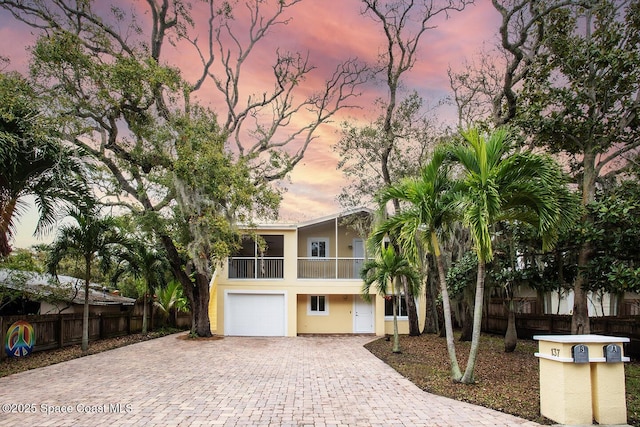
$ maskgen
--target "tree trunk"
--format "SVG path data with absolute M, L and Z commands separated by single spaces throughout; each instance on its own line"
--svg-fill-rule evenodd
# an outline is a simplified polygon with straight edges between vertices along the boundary
M 438 311 L 437 299 L 438 294 L 437 289 L 437 281 L 436 277 L 437 269 L 436 269 L 434 257 L 430 256 L 428 263 L 428 274 L 425 286 L 425 298 L 426 302 L 425 307 L 425 322 L 423 330 L 423 333 L 436 334 L 440 334 L 440 321 Z
M 590 323 L 588 311 L 587 291 L 588 287 L 588 277 L 586 271 L 587 266 L 592 254 L 592 246 L 586 241 L 581 245 L 578 257 L 578 273 L 574 285 L 574 300 L 571 330 L 572 334 L 590 334 Z M 595 188 L 596 176 L 595 163 L 596 159 L 595 148 L 587 147 L 585 151 L 583 162 L 582 189 L 582 205 L 585 207 L 595 200 Z M 584 215 L 581 221 L 585 224 L 590 224 L 592 220 L 589 215 Z
M 571 334 L 590 334 L 590 322 L 588 312 L 587 292 L 585 288 L 588 284 L 585 268 L 590 257 L 591 251 L 590 244 L 585 242 L 580 249 L 578 257 L 578 273 L 574 285 L 574 300 L 572 317 L 571 330 Z
M 5 206 L 2 206 L 2 210 L 0 214 L 0 258 L 7 257 L 11 253 L 12 249 L 9 243 L 9 227 L 15 208 L 17 200 L 16 198 L 12 198 Z
M 146 334 L 148 331 L 148 317 L 147 312 L 148 294 L 146 289 L 143 298 L 143 311 L 142 330 L 142 334 Z
M 400 295 L 394 295 L 392 303 L 393 313 L 393 324 L 394 332 L 393 345 L 392 352 L 398 354 L 396 353 L 401 353 L 399 343 L 399 336 L 397 318 L 397 312 L 399 299 Z
M 461 327 L 461 332 L 459 340 L 462 342 L 468 342 L 472 340 L 473 326 L 473 317 L 471 309 L 469 305 L 465 299 L 461 303 L 462 308 L 461 319 L 462 324 Z
M 437 239 L 436 233 L 432 231 L 431 236 L 432 246 L 436 263 L 440 285 L 440 290 L 442 297 L 443 312 L 445 327 L 445 333 L 447 345 L 447 350 L 450 358 L 451 374 L 452 379 L 456 381 L 460 380 L 462 374 L 458 364 L 456 355 L 453 331 L 451 308 L 443 262 L 442 257 Z
M 197 335 L 203 337 L 208 337 L 212 336 L 209 318 L 208 307 L 210 295 L 209 285 L 210 281 L 206 276 L 197 272 L 195 274 L 195 284 L 191 279 L 184 269 L 182 261 L 173 241 L 169 236 L 161 235 L 160 238 L 167 253 L 167 256 L 173 273 L 183 287 L 184 293 L 189 302 L 192 315 L 192 324 L 191 331 Z
M 81 348 L 82 352 L 86 352 L 88 350 L 89 342 L 89 294 L 91 270 L 91 259 L 87 258 L 85 261 L 85 275 L 84 292 L 85 294 L 84 299 L 83 312 L 82 335 Z
M 411 294 L 407 282 L 406 278 L 402 279 L 404 289 L 405 303 L 406 303 L 408 319 L 409 333 L 410 336 L 419 336 L 420 334 L 419 322 L 418 318 L 417 309 L 415 301 L 415 295 Z
M 438 304 L 437 308 L 438 312 L 437 311 L 439 325 L 440 324 L 445 324 L 444 315 L 444 310 L 442 306 L 442 304 Z M 442 338 L 446 338 L 446 328 L 440 328 L 438 335 L 438 336 Z
M 461 382 L 465 384 L 471 384 L 475 382 L 474 375 L 474 371 L 479 347 L 483 309 L 484 291 L 485 269 L 485 264 L 484 260 L 478 259 L 478 266 L 476 292 L 474 306 L 473 325 L 472 340 L 467 365 L 463 376 Z
M 8 237 L 6 233 L 0 233 L 0 259 L 6 257 L 11 253 L 12 249 L 9 243 Z
M 210 288 L 209 290 L 210 280 L 204 275 L 199 273 L 195 273 L 195 286 L 193 287 L 194 299 L 194 303 L 191 308 L 192 312 L 192 325 L 197 336 L 204 337 L 212 337 L 209 315 L 208 309 L 209 311 Z
M 517 344 L 517 336 L 516 321 L 514 305 L 513 299 L 509 299 L 507 331 L 506 331 L 504 340 L 505 352 L 509 353 L 515 351 Z

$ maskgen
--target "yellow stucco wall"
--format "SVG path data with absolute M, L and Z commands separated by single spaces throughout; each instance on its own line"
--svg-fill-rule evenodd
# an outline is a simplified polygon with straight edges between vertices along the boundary
M 353 257 L 353 240 L 360 237 L 355 232 L 341 225 L 336 233 L 334 221 L 327 222 L 312 226 L 301 228 L 298 233 L 298 240 L 297 244 L 298 256 L 303 257 L 309 257 L 308 251 L 309 239 L 314 238 L 321 238 L 328 239 L 329 243 L 329 257 L 333 257 L 348 258 Z M 336 242 L 336 235 L 339 240 Z
M 626 412 L 624 366 L 623 362 L 607 363 L 603 355 L 603 346 L 611 342 L 622 348 L 622 342 L 616 342 L 614 338 L 595 335 L 574 335 L 572 336 L 555 336 L 539 337 L 539 352 L 535 354 L 539 357 L 540 375 L 540 410 L 542 415 L 563 425 L 591 425 L 593 418 L 600 424 L 626 424 Z M 588 363 L 573 363 L 572 347 L 578 343 L 588 347 Z
M 212 282 L 213 282 L 210 288 L 210 296 L 208 310 L 210 325 L 210 329 L 213 335 L 217 333 L 217 281 L 215 276 Z
M 397 323 L 398 323 L 398 333 L 402 335 L 405 335 L 409 333 L 409 329 L 408 322 L 406 319 L 399 319 Z M 393 320 L 385 320 L 384 323 L 385 327 L 384 331 L 385 330 L 384 334 L 387 335 L 391 335 L 394 333 Z
M 327 295 L 328 299 L 328 315 L 314 315 L 308 313 L 308 307 L 309 295 L 297 295 L 297 334 L 314 333 L 353 333 L 353 295 Z
M 362 282 L 358 279 L 335 280 L 331 279 L 298 279 L 298 257 L 307 257 L 308 238 L 327 238 L 329 242 L 329 257 L 336 257 L 345 258 L 353 257 L 353 240 L 358 234 L 341 225 L 336 232 L 334 220 L 317 224 L 297 228 L 290 226 L 269 226 L 255 231 L 262 235 L 284 235 L 283 245 L 285 262 L 283 278 L 264 280 L 240 279 L 229 279 L 226 263 L 218 269 L 216 281 L 212 287 L 209 311 L 212 328 L 220 335 L 224 334 L 224 301 L 226 292 L 282 292 L 286 297 L 286 336 L 295 336 L 300 333 L 352 333 L 354 326 L 353 314 L 354 300 L 361 291 Z M 392 322 L 384 320 L 384 299 L 372 293 L 374 308 L 374 333 L 379 336 L 393 332 Z M 325 295 L 329 297 L 329 316 L 308 316 L 307 311 L 307 295 Z M 421 328 L 424 322 L 424 301 L 420 298 L 418 310 Z M 408 333 L 407 321 L 399 321 L 400 333 Z

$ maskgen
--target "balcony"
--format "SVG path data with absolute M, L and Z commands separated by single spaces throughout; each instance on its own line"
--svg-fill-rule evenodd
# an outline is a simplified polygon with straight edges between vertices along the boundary
M 364 258 L 324 258 L 311 257 L 307 258 L 298 258 L 298 279 L 360 279 L 360 271 L 364 263 Z
M 229 259 L 228 270 L 230 279 L 280 279 L 284 278 L 284 258 L 280 257 L 262 257 L 258 258 L 252 257 L 234 257 Z
M 364 263 L 364 258 L 324 258 L 311 257 L 307 258 L 298 258 L 297 271 L 297 279 L 325 279 L 329 280 L 342 279 L 360 279 L 360 270 Z M 259 258 L 251 257 L 231 257 L 228 263 L 229 279 L 280 279 L 284 278 L 284 258 L 280 257 L 263 257 Z

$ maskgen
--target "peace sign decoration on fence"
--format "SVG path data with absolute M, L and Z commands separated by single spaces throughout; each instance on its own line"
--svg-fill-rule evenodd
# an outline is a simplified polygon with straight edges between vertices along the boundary
M 5 339 L 5 352 L 11 357 L 22 357 L 31 353 L 35 344 L 35 337 L 34 330 L 31 324 L 23 320 L 19 320 L 14 323 L 8 328 Z

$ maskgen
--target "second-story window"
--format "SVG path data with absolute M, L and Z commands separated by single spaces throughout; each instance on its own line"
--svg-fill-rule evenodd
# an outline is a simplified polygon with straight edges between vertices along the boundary
M 324 238 L 310 238 L 309 241 L 309 248 L 308 246 L 309 257 L 314 258 L 327 258 L 329 255 L 329 243 L 328 239 Z

